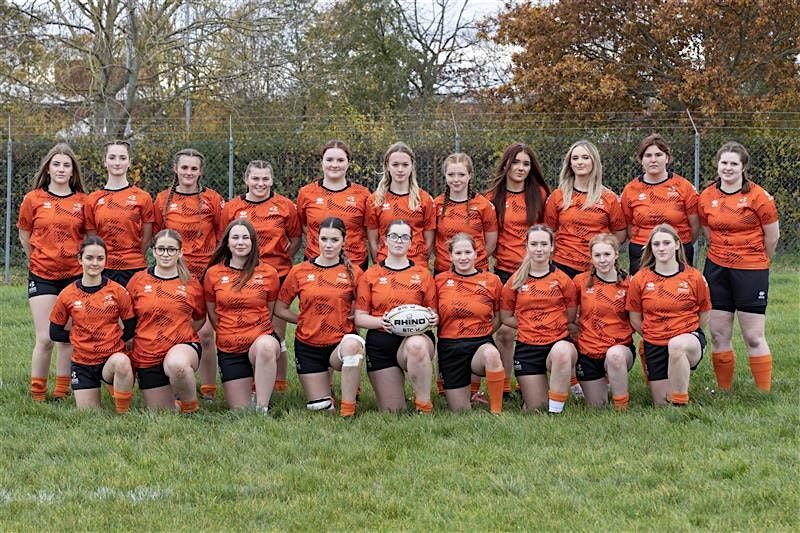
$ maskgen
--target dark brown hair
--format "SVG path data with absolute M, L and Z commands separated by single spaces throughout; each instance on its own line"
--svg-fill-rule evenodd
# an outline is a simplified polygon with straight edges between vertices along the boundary
M 550 190 L 544 179 L 544 174 L 540 163 L 532 149 L 524 143 L 514 142 L 505 149 L 500 161 L 492 178 L 492 182 L 487 193 L 495 207 L 499 229 L 502 230 L 504 222 L 506 189 L 506 180 L 512 164 L 517 155 L 522 152 L 526 153 L 530 159 L 531 163 L 530 171 L 524 183 L 524 189 L 526 208 L 526 223 L 531 225 L 543 219 L 544 202 L 541 196 L 540 188 L 544 189 L 549 196 Z

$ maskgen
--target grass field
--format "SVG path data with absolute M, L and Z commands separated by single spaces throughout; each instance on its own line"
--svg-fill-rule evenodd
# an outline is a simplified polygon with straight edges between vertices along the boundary
M 115 416 L 110 398 L 104 397 L 106 412 L 76 412 L 73 401 L 34 405 L 27 392 L 33 334 L 23 286 L 0 287 L 0 444 L 3 458 L 0 473 L 0 527 L 4 530 L 198 530 L 290 529 L 311 530 L 423 529 L 484 530 L 798 530 L 800 526 L 800 492 L 798 451 L 800 352 L 797 347 L 800 322 L 798 273 L 772 274 L 767 334 L 774 356 L 773 393 L 766 396 L 755 391 L 740 340 L 733 393 L 715 392 L 709 354 L 692 378 L 690 407 L 652 409 L 637 361 L 632 372 L 631 410 L 623 414 L 589 409 L 570 398 L 565 416 L 525 415 L 513 404 L 498 418 L 483 410 L 463 415 L 446 414 L 444 401 L 437 401 L 433 417 L 375 413 L 374 397 L 365 379 L 359 416 L 352 421 L 308 412 L 293 371 L 290 392 L 274 399 L 269 418 L 252 412 L 230 413 L 221 398 L 195 416 L 144 412 L 137 396 L 131 414 Z

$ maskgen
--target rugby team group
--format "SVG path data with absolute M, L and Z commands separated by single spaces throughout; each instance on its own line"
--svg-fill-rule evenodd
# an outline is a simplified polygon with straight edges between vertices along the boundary
M 102 150 L 108 178 L 103 188 L 87 195 L 76 156 L 67 144 L 56 144 L 43 159 L 19 210 L 19 238 L 29 260 L 28 295 L 35 331 L 30 388 L 33 401 L 46 401 L 52 352 L 56 351 L 55 401 L 73 394 L 78 408 L 100 408 L 104 382 L 120 414 L 128 411 L 136 383 L 148 408 L 196 412 L 202 400 L 214 401 L 218 368 L 227 406 L 268 413 L 271 396 L 288 389 L 286 323 L 295 323 L 293 360 L 310 410 L 338 411 L 344 417 L 355 416 L 364 365 L 380 411 L 406 411 L 405 377 L 409 377 L 416 412 L 430 413 L 435 389 L 455 412 L 481 402 L 500 415 L 505 400 L 520 397 L 523 409 L 561 413 L 571 392 L 593 406 L 625 410 L 629 404 L 628 377 L 638 351 L 654 404 L 682 406 L 689 402 L 690 377 L 706 351 L 705 327 L 710 331 L 711 358 L 719 389 L 732 389 L 734 373 L 733 324 L 737 315 L 756 388 L 769 392 L 773 360 L 765 336 L 770 261 L 780 236 L 775 200 L 748 176 L 749 154 L 741 143 L 727 142 L 717 150 L 715 181 L 699 194 L 690 182 L 671 171 L 672 154 L 666 139 L 655 133 L 641 140 L 637 155 L 643 171 L 626 185 L 620 196 L 603 185 L 601 159 L 595 144 L 581 139 L 565 154 L 557 188 L 551 191 L 532 147 L 516 142 L 506 147 L 484 194 L 475 191 L 472 160 L 464 153 L 453 153 L 444 160 L 445 192 L 434 199 L 418 185 L 413 151 L 401 141 L 386 149 L 381 178 L 374 193 L 347 178 L 352 153 L 343 141 L 329 141 L 320 149 L 321 177 L 301 187 L 295 201 L 274 192 L 274 172 L 268 161 L 250 161 L 243 176 L 247 192 L 228 201 L 203 184 L 204 156 L 189 148 L 174 154 L 172 183 L 154 198 L 128 180 L 132 146 L 126 141 L 108 142 Z M 424 306 L 431 327 L 424 333 L 398 336 L 387 314 L 404 303 Z M 703 230 L 710 244 L 703 274 L 694 268 L 694 243 Z M 619 264 L 619 249 L 627 241 L 630 263 L 626 272 Z M 292 264 L 305 235 L 305 261 Z M 334 371 L 341 373 L 339 395 L 334 395 Z M 154 263 L 148 267 L 147 250 L 151 247 Z

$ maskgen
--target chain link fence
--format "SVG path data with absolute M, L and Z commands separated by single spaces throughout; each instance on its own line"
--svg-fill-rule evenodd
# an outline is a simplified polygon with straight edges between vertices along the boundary
M 730 139 L 744 143 L 751 155 L 751 177 L 776 197 L 781 222 L 780 263 L 793 268 L 800 253 L 800 127 L 800 113 L 766 121 L 755 115 L 737 115 L 735 120 L 710 119 L 691 121 L 686 115 L 668 114 L 643 118 L 627 114 L 606 115 L 578 121 L 571 115 L 467 113 L 398 116 L 385 123 L 294 117 L 257 117 L 235 122 L 204 124 L 201 133 L 186 132 L 178 121 L 164 123 L 132 137 L 133 149 L 129 178 L 154 196 L 172 183 L 172 154 L 188 146 L 199 150 L 206 156 L 203 183 L 227 197 L 244 192 L 243 172 L 250 159 L 270 160 L 275 172 L 275 191 L 294 199 L 298 189 L 320 175 L 319 146 L 333 138 L 343 139 L 352 150 L 349 178 L 373 190 L 381 173 L 383 152 L 394 140 L 405 140 L 415 152 L 417 172 L 421 186 L 435 196 L 443 191 L 444 179 L 440 162 L 457 149 L 468 153 L 474 161 L 474 189 L 485 190 L 505 145 L 517 140 L 530 144 L 541 160 L 549 186 L 556 187 L 565 150 L 577 139 L 589 139 L 600 148 L 605 184 L 617 193 L 642 170 L 636 154 L 641 138 L 658 131 L 669 141 L 673 152 L 673 171 L 694 182 L 701 191 L 715 176 L 714 156 L 719 146 Z M 102 187 L 105 181 L 101 151 L 106 138 L 33 134 L 8 116 L 10 126 L 2 134 L 3 157 L 0 166 L 6 280 L 21 281 L 27 264 L 15 230 L 19 207 L 42 158 L 56 141 L 68 141 L 77 154 L 88 191 Z

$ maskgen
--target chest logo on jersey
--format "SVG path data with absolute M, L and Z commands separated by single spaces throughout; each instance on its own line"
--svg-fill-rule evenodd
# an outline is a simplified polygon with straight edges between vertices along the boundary
M 279 214 L 279 208 L 276 206 L 271 206 L 268 211 L 270 215 L 275 215 Z
M 668 198 L 673 199 L 679 197 L 679 193 L 675 186 L 670 186 L 668 190 L 668 195 L 667 193 Z
M 148 284 L 144 286 L 143 291 L 145 293 L 152 293 L 153 290 L 152 285 Z
M 98 206 L 103 205 L 106 203 L 105 200 L 105 198 L 99 198 L 97 202 L 97 204 Z
M 106 295 L 104 298 L 103 305 L 107 307 L 115 304 L 114 298 L 113 295 Z
M 46 209 L 51 209 L 52 207 L 52 203 L 48 201 L 45 201 L 43 204 L 43 208 Z
M 316 197 L 315 204 L 318 205 L 324 205 L 324 200 L 322 197 L 318 197 L 317 199 Z
M 179 206 L 178 205 L 177 203 L 171 203 L 169 207 L 169 211 L 177 211 Z
M 347 196 L 346 199 L 346 205 L 349 207 L 355 207 L 356 205 L 356 200 L 354 196 Z
M 73 308 L 77 310 L 82 309 L 83 307 L 83 302 L 80 300 L 75 300 L 73 303 Z
M 626 289 L 620 289 L 617 291 L 616 298 L 617 299 L 625 299 L 626 297 Z
M 648 198 L 647 197 L 646 193 L 639 193 L 638 198 L 639 201 L 644 201 Z
M 549 282 L 549 289 L 558 288 L 560 285 L 559 281 L 555 280 Z
M 380 277 L 377 284 L 384 285 L 388 284 L 388 280 L 387 277 Z
M 594 287 L 588 287 L 585 292 L 587 293 L 585 294 L 594 294 L 595 292 Z
M 337 283 L 348 283 L 349 281 L 347 274 L 343 272 L 339 272 L 337 275 Z
M 264 283 L 264 278 L 263 274 L 255 274 L 252 279 L 253 283 L 257 285 L 263 285 Z
M 230 282 L 230 280 L 229 276 L 226 275 L 221 277 L 220 282 L 222 284 L 226 284 Z
M 520 292 L 527 292 L 529 291 L 529 287 L 528 284 L 523 284 L 520 288 Z
M 84 206 L 80 203 L 73 203 L 73 210 L 74 212 L 78 212 L 82 211 L 83 207 Z
M 410 283 L 413 284 L 421 284 L 421 276 L 417 274 L 415 274 L 410 277 Z
M 645 290 L 650 291 L 655 291 L 655 284 L 652 282 L 647 282 L 645 288 Z
M 238 212 L 238 218 L 248 218 L 248 214 L 247 211 L 243 210 Z
M 711 206 L 713 208 L 718 208 L 719 206 L 719 200 L 715 200 L 717 199 L 713 200 L 712 199 Z
M 485 280 L 480 280 L 479 282 L 478 280 L 478 285 L 479 285 L 484 288 L 487 288 L 487 284 Z
M 689 294 L 690 290 L 688 282 L 684 281 L 683 281 L 678 285 L 677 292 L 679 294 Z
M 449 287 L 454 287 L 455 285 L 455 281 L 451 279 L 448 279 L 446 283 L 446 286 Z
M 386 211 L 391 209 L 391 205 L 387 202 L 384 202 L 382 206 L 382 210 Z
M 137 205 L 137 196 L 135 195 L 129 195 L 126 200 L 126 205 L 133 206 L 133 205 Z
M 748 199 L 747 197 L 743 197 L 741 198 L 740 198 L 737 204 L 737 207 L 740 208 L 747 207 L 748 203 Z
M 187 294 L 185 285 L 179 285 L 176 287 L 175 294 L 178 296 L 185 297 Z
M 308 274 L 306 278 L 307 281 L 312 281 L 316 280 L 316 278 L 315 274 L 311 273 L 312 274 Z

